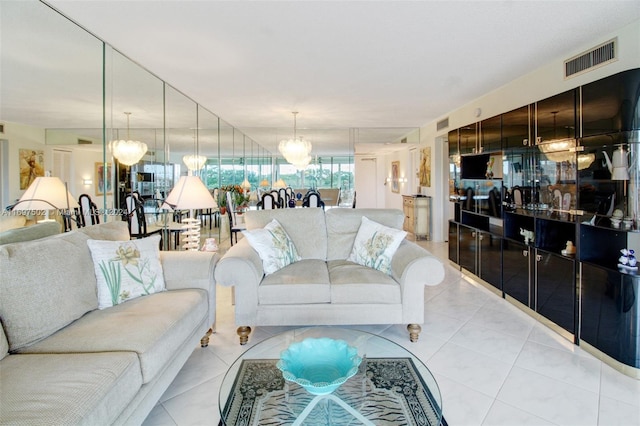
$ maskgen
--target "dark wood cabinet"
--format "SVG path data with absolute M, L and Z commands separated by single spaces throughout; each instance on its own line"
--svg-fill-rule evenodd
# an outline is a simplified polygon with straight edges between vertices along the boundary
M 467 165 L 468 159 L 481 158 L 480 151 L 502 157 L 503 172 L 500 178 L 504 204 L 497 215 L 491 215 L 478 194 L 488 181 L 481 173 L 462 179 L 463 173 L 450 177 L 476 197 L 457 201 L 454 220 L 449 223 L 449 258 L 468 274 L 472 274 L 499 290 L 511 302 L 521 304 L 553 323 L 563 336 L 588 343 L 614 360 L 640 370 L 640 274 L 617 266 L 621 248 L 634 249 L 640 258 L 640 228 L 635 207 L 638 184 L 636 169 L 631 169 L 629 180 L 613 180 L 605 159 L 621 146 L 629 153 L 631 167 L 639 167 L 640 103 L 640 68 L 620 73 L 449 132 L 451 163 L 462 157 L 461 165 Z M 613 209 L 627 209 L 626 214 L 636 217 L 636 222 L 613 228 L 611 221 Z M 575 255 L 567 254 L 565 250 L 569 241 L 577 249 Z M 460 170 L 460 162 L 453 169 Z
M 531 138 L 531 126 L 532 114 L 530 114 L 530 106 L 528 105 L 503 114 L 502 115 L 502 149 L 519 148 L 529 145 Z
M 457 264 L 459 263 L 458 256 L 458 224 L 453 221 L 449 221 L 448 244 L 448 256 L 449 260 Z
M 632 69 L 592 82 L 581 87 L 582 105 L 582 136 L 586 137 L 595 135 L 620 132 L 640 129 L 640 110 L 638 106 L 640 95 L 640 69 Z
M 620 272 L 590 264 L 582 263 L 580 276 L 581 294 L 581 314 L 579 338 L 619 361 L 634 368 L 640 368 L 640 337 L 637 332 L 640 328 L 640 276 L 624 274 Z
M 503 291 L 524 305 L 541 314 L 570 333 L 575 335 L 575 314 L 576 286 L 575 263 L 573 259 L 540 250 L 517 242 L 505 240 L 503 244 Z
M 575 138 L 577 125 L 577 103 L 576 90 L 574 89 L 537 102 L 535 108 L 536 142 L 542 143 L 554 140 Z
M 477 143 L 478 139 L 477 128 L 477 122 L 469 125 L 459 128 L 459 150 L 460 154 L 471 154 L 480 152 Z
M 530 260 L 530 251 L 528 246 L 517 242 L 505 239 L 503 242 L 503 289 L 504 293 L 512 297 L 526 306 L 530 306 L 531 296 L 531 274 L 532 266 Z
M 479 143 L 482 148 L 482 152 L 497 152 L 501 150 L 502 138 L 502 116 L 500 115 L 484 120 L 479 123 L 479 131 L 480 141 Z
M 500 236 L 463 225 L 459 225 L 459 263 L 461 267 L 477 276 L 497 289 L 502 291 L 502 239 Z
M 484 232 L 480 232 L 478 237 L 479 253 L 479 277 L 502 292 L 502 238 L 491 233 Z
M 448 139 L 449 157 L 453 157 L 454 156 L 459 155 L 459 133 L 458 129 L 456 129 L 449 132 L 448 133 Z
M 476 256 L 477 250 L 476 233 L 477 231 L 473 228 L 468 227 L 463 225 L 459 225 L 459 243 L 458 247 L 459 253 L 459 265 L 463 268 L 472 273 L 475 273 L 476 269 Z
M 576 287 L 575 260 L 573 259 L 540 250 L 535 250 L 535 291 L 534 310 L 571 333 L 575 335 L 576 315 Z

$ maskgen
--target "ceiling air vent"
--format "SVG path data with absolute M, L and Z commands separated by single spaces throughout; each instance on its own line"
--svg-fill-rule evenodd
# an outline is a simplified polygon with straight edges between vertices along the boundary
M 77 140 L 77 144 L 81 145 L 85 145 L 92 144 L 92 142 L 91 140 L 87 140 L 78 138 Z
M 605 65 L 616 60 L 617 39 L 612 39 L 588 51 L 569 59 L 564 62 L 565 78 L 569 78 L 587 71 L 593 68 Z
M 402 138 L 400 142 L 402 144 L 406 144 L 407 142 L 407 138 L 405 137 L 406 138 Z
M 0 134 L 4 134 L 4 124 L 0 123 Z
M 437 131 L 439 131 L 445 128 L 449 127 L 449 119 L 448 117 L 444 119 L 437 122 Z

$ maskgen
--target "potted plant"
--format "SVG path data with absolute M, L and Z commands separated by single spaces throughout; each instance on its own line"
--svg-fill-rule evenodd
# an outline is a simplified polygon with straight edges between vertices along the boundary
M 227 202 L 226 196 L 226 192 L 224 191 L 219 191 L 218 196 L 217 203 L 220 210 L 220 214 L 226 214 Z

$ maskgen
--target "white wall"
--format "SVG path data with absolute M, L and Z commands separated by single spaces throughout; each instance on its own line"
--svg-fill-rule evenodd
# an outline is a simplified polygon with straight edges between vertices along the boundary
M 442 155 L 442 149 L 449 150 L 446 141 L 448 131 L 481 120 L 500 114 L 591 82 L 626 70 L 640 67 L 640 20 L 598 39 L 587 41 L 580 48 L 513 81 L 423 126 L 420 130 L 421 146 L 432 145 L 432 188 L 422 192 L 432 196 L 432 228 L 434 241 L 444 241 L 447 237 L 447 222 L 452 216 L 452 210 L 448 205 L 448 163 Z M 618 37 L 618 54 L 619 60 L 570 79 L 565 80 L 563 74 L 563 64 L 564 60 L 609 40 Z M 440 131 L 436 131 L 436 122 L 445 117 L 449 117 L 449 127 Z M 476 117 L 475 112 L 477 108 L 481 108 L 481 115 Z
M 2 137 L 8 141 L 8 183 L 0 182 L 2 186 L 8 188 L 8 204 L 12 204 L 21 197 L 25 190 L 20 190 L 19 175 L 19 149 L 44 150 L 44 169 L 50 172 L 53 168 L 53 149 L 62 149 L 71 151 L 71 169 L 73 173 L 67 184 L 70 192 L 76 198 L 83 193 L 90 195 L 99 208 L 104 208 L 104 196 L 95 196 L 95 188 L 97 184 L 95 173 L 95 162 L 102 162 L 102 151 L 74 145 L 45 145 L 46 130 L 9 122 L 5 122 L 5 133 Z M 83 185 L 83 179 L 92 179 L 92 185 Z M 107 203 L 112 203 L 112 197 L 108 197 Z M 2 208 L 7 207 L 3 204 Z

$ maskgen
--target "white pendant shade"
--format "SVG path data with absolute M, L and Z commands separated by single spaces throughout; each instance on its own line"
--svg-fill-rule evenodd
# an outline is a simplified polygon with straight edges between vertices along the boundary
M 52 177 L 37 177 L 33 183 L 29 187 L 12 210 L 41 210 L 64 209 L 77 207 L 78 205 L 75 199 L 67 189 L 64 183 L 57 177 Z
M 131 140 L 119 140 L 111 142 L 111 150 L 114 157 L 122 164 L 129 166 L 133 165 L 139 162 L 148 149 L 147 145 L 143 142 Z
M 251 185 L 247 178 L 245 178 L 243 182 L 241 183 L 240 187 L 246 190 L 249 190 L 251 187 Z
M 293 112 L 294 118 L 294 135 L 292 139 L 279 141 L 278 149 L 285 159 L 288 162 L 295 166 L 299 170 L 304 170 L 310 163 L 312 159 L 310 155 L 312 150 L 312 146 L 311 142 L 305 140 L 301 137 L 296 137 L 296 117 L 299 112 Z
M 210 192 L 198 176 L 182 176 L 173 188 L 163 204 L 162 208 L 167 208 L 183 210 L 215 208 L 217 206 Z
M 274 188 L 278 189 L 282 188 L 286 188 L 286 184 L 284 180 L 281 178 L 277 180 L 274 185 Z
M 207 157 L 199 155 L 183 155 L 183 161 L 188 169 L 188 170 L 192 171 L 196 171 L 202 169 L 207 161 Z
M 312 148 L 312 143 L 301 138 L 296 139 L 292 139 L 280 141 L 278 149 L 287 161 L 292 164 L 298 169 L 302 169 L 306 168 L 312 159 L 310 155 Z

